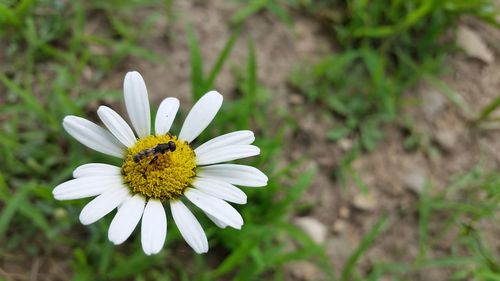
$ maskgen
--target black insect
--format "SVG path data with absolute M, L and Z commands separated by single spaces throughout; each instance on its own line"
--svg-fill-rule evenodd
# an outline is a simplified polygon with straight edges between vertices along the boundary
M 133 157 L 134 162 L 137 163 L 143 159 L 148 157 L 151 156 L 155 156 L 154 160 L 155 159 L 157 155 L 162 154 L 168 151 L 172 152 L 176 150 L 176 146 L 175 142 L 171 141 L 168 142 L 159 144 L 153 148 L 149 148 L 141 151 L 135 155 Z

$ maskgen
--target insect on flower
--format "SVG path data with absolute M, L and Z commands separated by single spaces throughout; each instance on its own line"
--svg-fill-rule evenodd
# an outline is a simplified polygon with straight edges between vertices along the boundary
M 140 152 L 133 156 L 134 162 L 137 163 L 143 159 L 144 159 L 151 156 L 155 156 L 155 157 L 160 154 L 163 154 L 168 151 L 173 152 L 176 150 L 176 146 L 174 142 L 172 141 L 168 141 L 170 142 L 158 144 L 157 146 L 140 151 Z

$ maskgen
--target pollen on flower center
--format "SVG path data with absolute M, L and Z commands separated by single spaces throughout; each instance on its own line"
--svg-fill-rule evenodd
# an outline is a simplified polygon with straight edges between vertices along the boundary
M 124 162 L 121 169 L 125 184 L 130 188 L 131 192 L 140 194 L 148 198 L 156 198 L 164 201 L 181 197 L 186 189 L 194 179 L 196 164 L 195 154 L 187 142 L 179 140 L 174 136 L 167 134 L 168 135 L 150 136 L 138 140 L 135 145 L 129 148 Z M 171 141 L 175 143 L 175 151 L 166 150 L 162 153 L 154 152 L 154 148 L 161 144 L 166 144 Z

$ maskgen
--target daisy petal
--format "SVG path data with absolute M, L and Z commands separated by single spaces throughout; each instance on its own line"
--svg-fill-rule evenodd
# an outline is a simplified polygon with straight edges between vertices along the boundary
M 220 108 L 222 104 L 223 99 L 222 95 L 215 91 L 210 91 L 200 98 L 196 104 L 193 107 L 186 118 L 179 135 L 179 139 L 185 140 L 189 143 L 199 136 L 202 131 L 208 126 L 215 116 Z
M 210 166 L 200 167 L 197 172 L 197 177 L 216 179 L 224 181 L 235 185 L 239 185 L 251 187 L 257 187 L 266 186 L 268 179 L 266 175 L 256 168 L 250 166 L 235 164 L 219 164 Z
M 126 108 L 131 122 L 136 132 L 139 137 L 144 137 L 150 134 L 151 117 L 147 90 L 145 83 L 141 75 L 137 71 L 127 72 L 124 81 L 124 95 Z
M 101 194 L 106 191 L 112 189 L 123 188 L 122 180 L 122 176 L 88 176 L 90 177 L 79 178 L 68 181 L 65 182 L 56 186 L 52 192 L 55 199 L 60 200 L 65 200 L 78 199 L 95 196 Z
M 86 177 L 99 176 L 119 176 L 120 174 L 120 169 L 119 167 L 107 164 L 99 163 L 88 163 L 80 166 L 76 168 L 73 172 L 73 177 L 76 178 Z
M 145 200 L 141 195 L 137 194 L 129 197 L 120 206 L 117 213 L 113 219 L 110 225 L 108 233 L 108 239 L 116 245 L 123 243 L 130 236 L 140 220 L 144 210 Z
M 123 118 L 116 112 L 110 108 L 106 106 L 100 106 L 97 112 L 98 115 L 101 120 L 108 129 L 121 143 L 127 147 L 130 147 L 134 145 L 136 141 L 136 138 L 132 130 Z
M 240 229 L 243 224 L 243 219 L 236 209 L 234 209 L 231 205 L 224 201 L 215 197 L 211 196 L 196 189 L 188 188 L 184 194 L 188 199 L 205 212 L 211 215 L 226 224 L 236 229 Z
M 218 226 L 218 227 L 223 229 L 227 227 L 227 224 L 226 224 L 218 219 L 214 217 L 207 213 L 204 214 L 212 221 L 212 222 Z
M 197 254 L 206 253 L 208 250 L 208 243 L 207 238 L 201 226 L 198 221 L 188 208 L 179 200 L 175 201 L 171 201 L 170 203 L 172 215 L 177 226 L 180 232 L 184 239 L 193 249 Z
M 253 145 L 230 145 L 232 146 L 223 147 L 205 152 L 201 155 L 196 155 L 196 161 L 197 165 L 206 165 L 218 163 L 235 160 L 248 157 L 254 156 L 260 154 L 260 149 Z
M 63 127 L 69 134 L 81 143 L 86 146 L 99 152 L 117 157 L 123 157 L 125 147 L 120 143 L 109 132 L 92 122 L 80 117 L 74 116 L 66 116 L 63 121 Z
M 248 145 L 252 143 L 255 139 L 254 132 L 247 130 L 240 130 L 242 131 L 237 131 L 222 135 L 218 137 L 212 139 L 206 142 L 195 149 L 195 155 L 201 155 L 206 152 L 212 150 L 230 145 Z
M 165 241 L 167 229 L 167 220 L 166 216 L 165 211 L 160 200 L 154 199 L 150 199 L 147 204 L 143 216 L 141 230 L 141 241 L 143 250 L 146 255 L 158 254 L 163 247 Z
M 126 199 L 129 194 L 129 190 L 123 186 L 120 188 L 115 188 L 111 190 L 108 190 L 97 197 L 88 203 L 82 210 L 80 214 L 80 222 L 84 225 L 92 224 L 106 215 L 117 207 Z
M 241 190 L 233 185 L 223 181 L 215 179 L 209 178 L 199 178 L 198 176 L 192 184 L 196 189 L 220 199 L 238 204 L 246 204 L 247 200 L 246 194 Z
M 155 131 L 156 135 L 160 135 L 167 134 L 169 131 L 177 113 L 180 104 L 178 99 L 170 97 L 163 100 L 160 105 L 156 115 L 155 124 Z

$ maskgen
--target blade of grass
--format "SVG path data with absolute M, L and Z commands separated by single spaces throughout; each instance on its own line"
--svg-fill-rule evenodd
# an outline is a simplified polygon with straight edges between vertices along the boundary
M 428 243 L 429 220 L 431 211 L 431 205 L 429 196 L 428 192 L 430 183 L 426 182 L 424 185 L 423 190 L 421 194 L 418 208 L 419 216 L 419 254 L 417 258 L 417 263 L 422 260 L 426 259 L 426 252 Z
M 5 206 L 2 211 L 0 218 L 0 239 L 3 239 L 6 232 L 12 219 L 16 212 L 26 204 L 30 204 L 27 202 L 27 198 L 32 187 L 30 184 L 26 184 L 11 197 L 6 199 L 3 198 L 0 200 L 4 201 Z
M 484 121 L 489 118 L 489 117 L 500 105 L 500 96 L 498 97 L 497 97 L 492 101 L 485 107 L 483 109 L 480 113 L 478 117 L 476 119 L 474 123 L 477 124 L 478 124 Z
M 203 63 L 202 58 L 200 47 L 194 31 L 191 26 L 187 26 L 187 36 L 189 49 L 191 69 L 191 82 L 193 99 L 198 100 L 204 93 Z
M 388 215 L 383 215 L 375 224 L 372 228 L 363 238 L 359 245 L 351 255 L 348 259 L 342 271 L 340 281 L 347 281 L 352 280 L 352 274 L 356 264 L 364 253 L 368 250 L 382 232 L 388 227 L 390 220 Z
M 43 119 L 47 122 L 53 127 L 60 125 L 53 116 L 37 101 L 35 97 L 8 78 L 4 74 L 0 74 L 0 81 L 11 91 L 23 101 L 29 109 L 36 112 L 39 116 L 43 116 Z
M 257 102 L 256 97 L 257 93 L 257 65 L 255 53 L 255 49 L 251 38 L 248 43 L 248 56 L 246 68 L 246 72 L 242 82 L 241 89 L 244 95 L 243 100 L 241 100 L 241 110 L 237 120 L 238 126 L 241 128 L 248 128 L 252 117 L 257 118 L 260 116 L 258 115 L 252 114 L 252 112 L 256 106 Z M 263 120 L 257 120 L 257 122 L 266 123 L 265 121 L 261 122 Z
M 236 13 L 232 16 L 231 21 L 234 24 L 238 24 L 244 21 L 245 19 L 258 12 L 265 8 L 268 4 L 269 0 L 253 0 L 244 7 L 239 10 L 235 12 Z
M 251 105 L 256 105 L 256 97 L 258 81 L 257 80 L 257 64 L 254 41 L 251 38 L 248 43 L 249 53 L 248 52 L 247 71 L 247 78 L 246 89 L 247 93 L 246 97 L 251 101 Z
M 144 271 L 153 266 L 157 260 L 162 257 L 157 255 L 155 256 L 147 256 L 140 252 L 136 252 L 134 255 L 130 256 L 118 263 L 113 266 L 111 272 L 110 270 L 106 276 L 110 279 L 122 279 L 127 277 L 134 276 L 139 273 Z
M 11 9 L 10 9 L 3 4 L 0 4 L 0 24 L 3 25 L 8 25 L 19 26 L 21 23 L 20 19 L 17 16 L 15 12 Z
M 215 81 L 222 68 L 233 48 L 236 41 L 240 34 L 240 28 L 237 28 L 231 35 L 225 45 L 223 49 L 220 53 L 214 65 L 211 70 L 207 79 L 204 83 L 204 92 L 208 91 L 212 88 Z
M 426 78 L 431 84 L 435 86 L 445 94 L 448 98 L 451 101 L 460 108 L 465 117 L 469 117 L 472 116 L 471 111 L 469 107 L 465 101 L 459 94 L 454 91 L 444 82 L 438 79 L 433 77 L 427 76 Z
M 287 223 L 281 223 L 276 227 L 282 228 L 286 233 L 292 237 L 301 244 L 303 250 L 298 250 L 294 252 L 285 254 L 278 259 L 277 263 L 283 263 L 295 260 L 299 260 L 312 259 L 316 258 L 324 273 L 326 273 L 331 281 L 337 280 L 335 272 L 333 268 L 331 267 L 329 258 L 325 251 L 325 247 L 321 245 L 316 244 L 309 236 L 295 226 L 291 224 Z
M 258 241 L 253 239 L 251 240 L 246 240 L 225 259 L 210 275 L 214 278 L 218 278 L 222 275 L 230 271 L 238 265 L 245 261 L 247 257 L 249 251 L 257 245 Z

